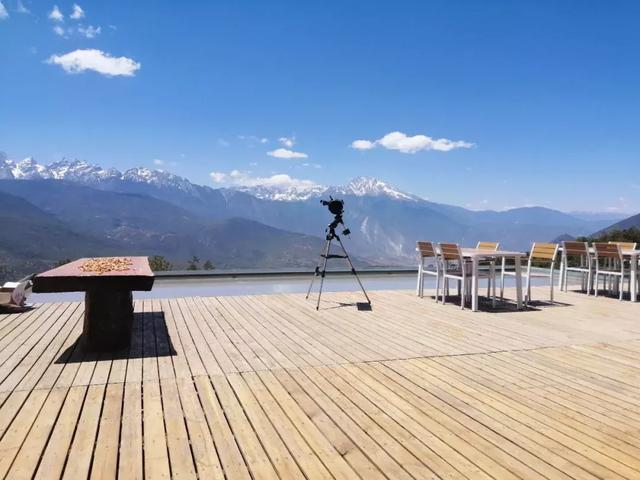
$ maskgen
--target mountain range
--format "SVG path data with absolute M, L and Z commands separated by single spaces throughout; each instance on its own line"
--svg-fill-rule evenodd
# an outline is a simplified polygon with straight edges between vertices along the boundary
M 616 230 L 624 230 L 633 228 L 640 229 L 640 214 L 637 214 L 630 217 L 624 219 L 604 229 L 600 232 L 598 232 L 594 235 L 597 236 L 599 234 L 608 232 Z
M 0 191 L 15 204 L 20 200 L 33 208 L 23 222 L 47 227 L 43 229 L 22 229 L 22 235 L 10 241 L 39 245 L 41 252 L 30 256 L 44 264 L 79 255 L 66 255 L 64 246 L 55 247 L 46 233 L 54 224 L 73 233 L 92 255 L 120 253 L 125 254 L 163 255 L 180 267 L 193 255 L 210 260 L 219 268 L 309 267 L 314 264 L 323 242 L 324 228 L 333 217 L 318 201 L 331 195 L 345 200 L 345 223 L 353 232 L 345 244 L 361 265 L 413 265 L 415 240 L 452 241 L 469 246 L 480 240 L 499 240 L 504 248 L 527 250 L 532 241 L 548 241 L 562 235 L 586 235 L 607 227 L 622 218 L 612 215 L 570 214 L 542 207 L 526 207 L 500 211 L 477 211 L 430 201 L 396 188 L 378 179 L 360 176 L 341 186 L 284 188 L 265 186 L 229 188 L 214 188 L 197 184 L 167 171 L 135 167 L 123 172 L 77 160 L 64 160 L 44 165 L 29 157 L 19 162 L 0 157 Z M 10 255 L 12 245 L 2 240 L 0 254 L 6 264 L 17 266 L 24 254 Z

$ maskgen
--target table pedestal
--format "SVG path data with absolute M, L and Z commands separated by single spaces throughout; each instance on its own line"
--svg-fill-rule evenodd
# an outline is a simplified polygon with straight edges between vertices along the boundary
M 113 351 L 127 347 L 130 341 L 133 319 L 133 309 L 132 292 L 126 291 L 93 290 L 85 292 L 85 309 L 83 333 L 88 348 L 93 351 Z

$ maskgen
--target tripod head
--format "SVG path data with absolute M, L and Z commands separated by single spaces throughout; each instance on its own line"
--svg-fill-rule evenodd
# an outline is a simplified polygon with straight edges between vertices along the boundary
M 341 225 L 345 227 L 342 232 L 343 235 L 349 236 L 351 232 L 344 224 L 342 217 L 342 215 L 336 215 L 334 219 L 327 227 L 325 231 L 327 232 L 327 239 L 335 238 L 338 236 L 335 231 L 338 226 Z
M 334 220 L 327 226 L 326 230 L 327 234 L 326 238 L 329 240 L 337 237 L 336 228 L 341 224 L 344 228 L 341 234 L 349 236 L 351 232 L 344 224 L 343 220 L 344 204 L 344 200 L 334 199 L 331 195 L 328 200 L 320 200 L 321 204 L 328 207 L 329 211 L 334 215 Z

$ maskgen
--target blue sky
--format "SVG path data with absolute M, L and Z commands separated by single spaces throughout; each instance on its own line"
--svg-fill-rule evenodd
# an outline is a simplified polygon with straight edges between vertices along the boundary
M 137 166 L 161 167 L 206 185 L 268 181 L 274 174 L 287 174 L 293 184 L 301 179 L 322 184 L 340 184 L 357 175 L 371 175 L 428 199 L 475 208 L 501 208 L 534 204 L 569 210 L 638 212 L 640 205 L 640 1 L 530 1 L 302 2 L 298 1 L 100 2 L 65 2 L 1 0 L 0 19 L 0 148 L 15 160 L 31 155 L 44 164 L 67 156 L 122 169 Z

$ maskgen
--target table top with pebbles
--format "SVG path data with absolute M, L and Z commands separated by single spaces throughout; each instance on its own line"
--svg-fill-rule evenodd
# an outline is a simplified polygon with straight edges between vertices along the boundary
M 86 291 L 97 288 L 102 289 L 151 290 L 153 283 L 154 275 L 150 268 L 147 257 L 132 257 L 105 257 L 83 258 L 73 261 L 37 275 L 34 280 L 34 293 L 43 292 Z
M 81 265 L 78 268 L 84 272 L 88 272 L 92 273 L 101 274 L 114 271 L 119 272 L 129 270 L 133 265 L 131 258 L 121 257 L 99 257 L 87 260 Z

